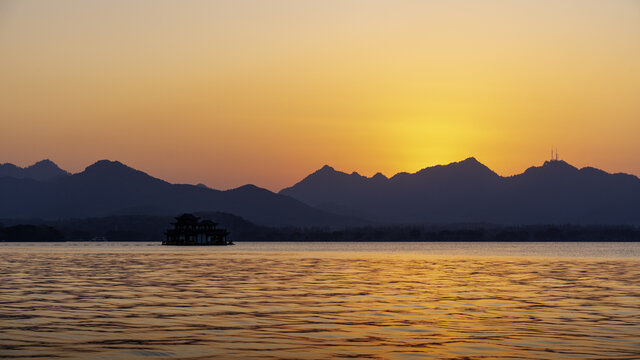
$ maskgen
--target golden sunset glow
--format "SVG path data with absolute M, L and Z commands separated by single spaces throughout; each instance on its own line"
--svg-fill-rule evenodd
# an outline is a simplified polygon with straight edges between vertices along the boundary
M 518 173 L 547 159 L 551 146 L 558 146 L 560 157 L 577 166 L 595 166 L 611 172 L 640 173 L 640 4 L 636 1 L 403 1 L 90 1 L 3 1 L 0 5 L 0 161 L 26 165 L 47 157 L 69 171 L 79 171 L 99 158 L 115 159 L 171 182 L 200 183 L 223 189 L 250 183 L 276 190 L 292 184 L 325 163 L 347 172 L 355 171 L 369 176 L 380 170 L 387 176 L 473 156 L 503 176 Z

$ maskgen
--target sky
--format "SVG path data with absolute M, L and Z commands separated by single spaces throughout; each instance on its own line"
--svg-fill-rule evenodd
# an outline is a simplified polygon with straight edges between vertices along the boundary
M 402 171 L 413 172 L 426 167 L 474 157 L 503 176 L 516 174 L 549 158 L 551 147 L 558 147 L 560 158 L 578 167 L 593 166 L 612 172 L 640 173 L 640 0 L 526 1 L 330 0 L 136 1 L 18 1 L 0 0 L 0 161 L 25 166 L 47 157 L 68 171 L 77 172 L 99 159 L 117 160 L 173 183 L 201 183 L 223 190 L 251 183 L 276 191 L 297 182 L 326 163 L 342 171 L 370 176 L 379 171 L 388 176 Z

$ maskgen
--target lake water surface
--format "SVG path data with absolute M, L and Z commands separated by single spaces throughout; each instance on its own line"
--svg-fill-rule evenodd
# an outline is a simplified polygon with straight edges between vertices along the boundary
M 168 247 L 153 243 L 0 243 L 0 358 L 77 358 L 110 359 L 144 358 L 303 359 L 332 358 L 411 359 L 425 358 L 576 359 L 640 359 L 640 243 L 243 243 L 230 247 Z

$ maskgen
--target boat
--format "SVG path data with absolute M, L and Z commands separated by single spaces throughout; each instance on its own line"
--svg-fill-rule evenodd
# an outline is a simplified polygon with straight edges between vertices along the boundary
M 234 245 L 232 241 L 228 238 L 229 233 L 226 229 L 218 228 L 218 224 L 210 220 L 202 220 L 192 214 L 185 213 L 180 216 L 175 218 L 176 222 L 172 222 L 173 228 L 168 230 L 164 233 L 165 237 L 161 245 L 176 245 L 180 246 L 201 245 L 217 245 L 219 246 Z

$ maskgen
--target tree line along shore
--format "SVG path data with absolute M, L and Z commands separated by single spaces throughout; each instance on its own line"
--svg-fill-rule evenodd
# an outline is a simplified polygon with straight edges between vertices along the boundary
M 219 213 L 196 213 L 201 217 L 212 220 L 229 230 L 231 239 L 235 242 L 249 241 L 342 242 L 370 242 L 374 241 L 415 242 L 438 241 L 495 241 L 499 242 L 554 241 L 640 241 L 640 227 L 628 225 L 508 225 L 480 224 L 402 225 L 375 225 L 340 228 L 318 227 L 273 227 L 257 225 L 231 214 Z M 110 241 L 162 241 L 165 231 L 175 218 L 168 216 L 137 216 L 115 216 L 99 218 L 59 220 L 52 221 L 38 220 L 0 220 L 0 241 L 8 242 L 96 241 L 96 239 Z

